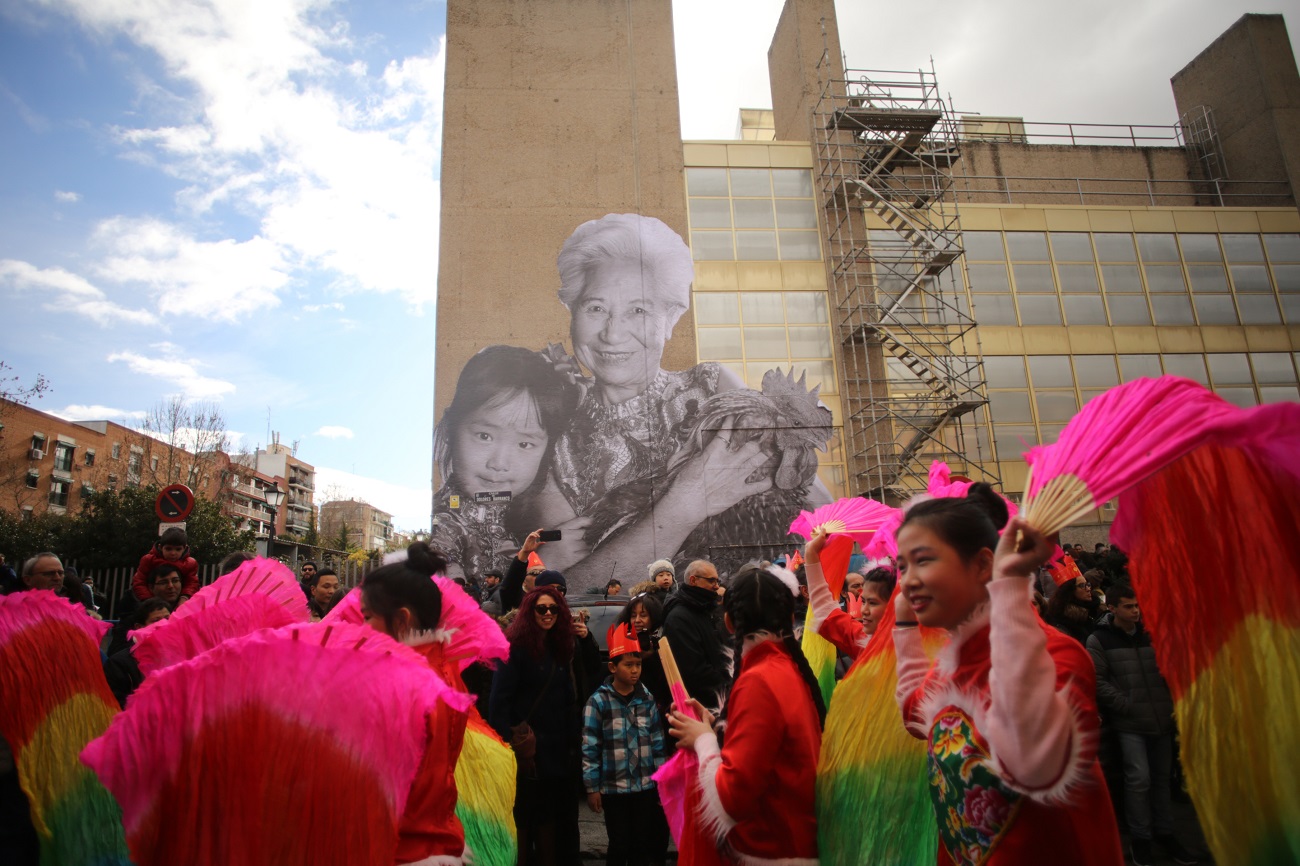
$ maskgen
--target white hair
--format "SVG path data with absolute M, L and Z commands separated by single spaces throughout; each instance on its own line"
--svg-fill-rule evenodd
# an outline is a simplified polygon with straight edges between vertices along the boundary
M 651 275 L 648 282 L 655 294 L 670 306 L 671 327 L 689 307 L 691 283 L 694 277 L 694 268 L 690 250 L 678 234 L 659 219 L 635 214 L 609 214 L 601 218 L 582 223 L 565 242 L 557 260 L 562 286 L 558 293 L 561 301 L 570 311 L 587 290 L 587 278 L 595 263 L 612 259 L 639 260 L 643 269 Z

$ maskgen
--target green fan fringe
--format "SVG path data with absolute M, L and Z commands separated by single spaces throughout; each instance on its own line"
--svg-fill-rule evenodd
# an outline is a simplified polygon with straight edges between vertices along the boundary
M 46 820 L 52 836 L 41 838 L 41 866 L 130 866 L 129 851 L 125 840 L 121 810 L 117 802 L 90 770 L 84 768 L 81 777 L 63 798 L 47 811 Z
M 822 866 L 911 866 L 936 863 L 938 841 L 936 820 L 929 791 L 923 756 L 907 755 L 871 763 L 868 767 L 846 769 L 832 775 L 824 774 L 817 780 L 819 849 Z
M 467 845 L 473 853 L 473 866 L 515 866 L 517 853 L 517 841 L 513 829 L 490 815 L 482 815 L 459 804 L 456 808 L 456 814 L 462 825 L 465 835 Z

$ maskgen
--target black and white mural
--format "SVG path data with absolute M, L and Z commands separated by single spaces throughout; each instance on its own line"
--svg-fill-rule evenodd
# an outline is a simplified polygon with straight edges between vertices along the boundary
M 648 563 L 666 557 L 681 567 L 692 558 L 709 558 L 724 572 L 758 555 L 773 555 L 794 545 L 786 529 L 799 510 L 831 501 L 817 475 L 818 457 L 832 438 L 832 417 L 814 388 L 778 367 L 764 374 L 760 390 L 750 389 L 733 371 L 711 362 L 682 370 L 663 369 L 664 347 L 690 306 L 693 265 L 690 250 L 678 234 L 656 218 L 633 214 L 611 214 L 578 226 L 558 253 L 559 298 L 570 314 L 569 342 L 523 347 L 499 345 L 482 348 L 461 369 L 454 397 L 435 428 L 435 457 L 443 484 L 436 495 L 434 537 L 467 576 L 504 568 L 530 530 L 559 529 L 563 536 L 540 550 L 547 566 L 565 572 L 571 592 L 602 585 L 612 576 L 635 583 L 644 579 Z

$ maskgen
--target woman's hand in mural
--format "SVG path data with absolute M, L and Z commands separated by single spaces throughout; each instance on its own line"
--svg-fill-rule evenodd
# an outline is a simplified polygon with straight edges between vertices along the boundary
M 733 448 L 731 440 L 733 418 L 728 418 L 720 425 L 722 429 L 705 448 L 686 463 L 678 474 L 668 499 L 696 524 L 708 518 L 722 513 L 748 497 L 764 493 L 774 485 L 769 475 L 753 482 L 746 480 L 769 459 L 758 441 L 751 441 Z

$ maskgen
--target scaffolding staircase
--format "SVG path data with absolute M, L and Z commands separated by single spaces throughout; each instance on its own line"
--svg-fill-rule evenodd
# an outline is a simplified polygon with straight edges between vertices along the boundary
M 973 322 L 957 264 L 962 254 L 959 220 L 949 170 L 960 157 L 956 120 L 939 93 L 933 72 L 852 71 L 833 78 L 823 57 L 820 97 L 813 118 L 819 191 L 826 214 L 833 304 L 845 379 L 845 436 L 852 485 L 859 494 L 895 503 L 925 489 L 930 462 L 944 459 L 957 475 L 997 483 L 996 468 L 987 440 L 986 398 Z

